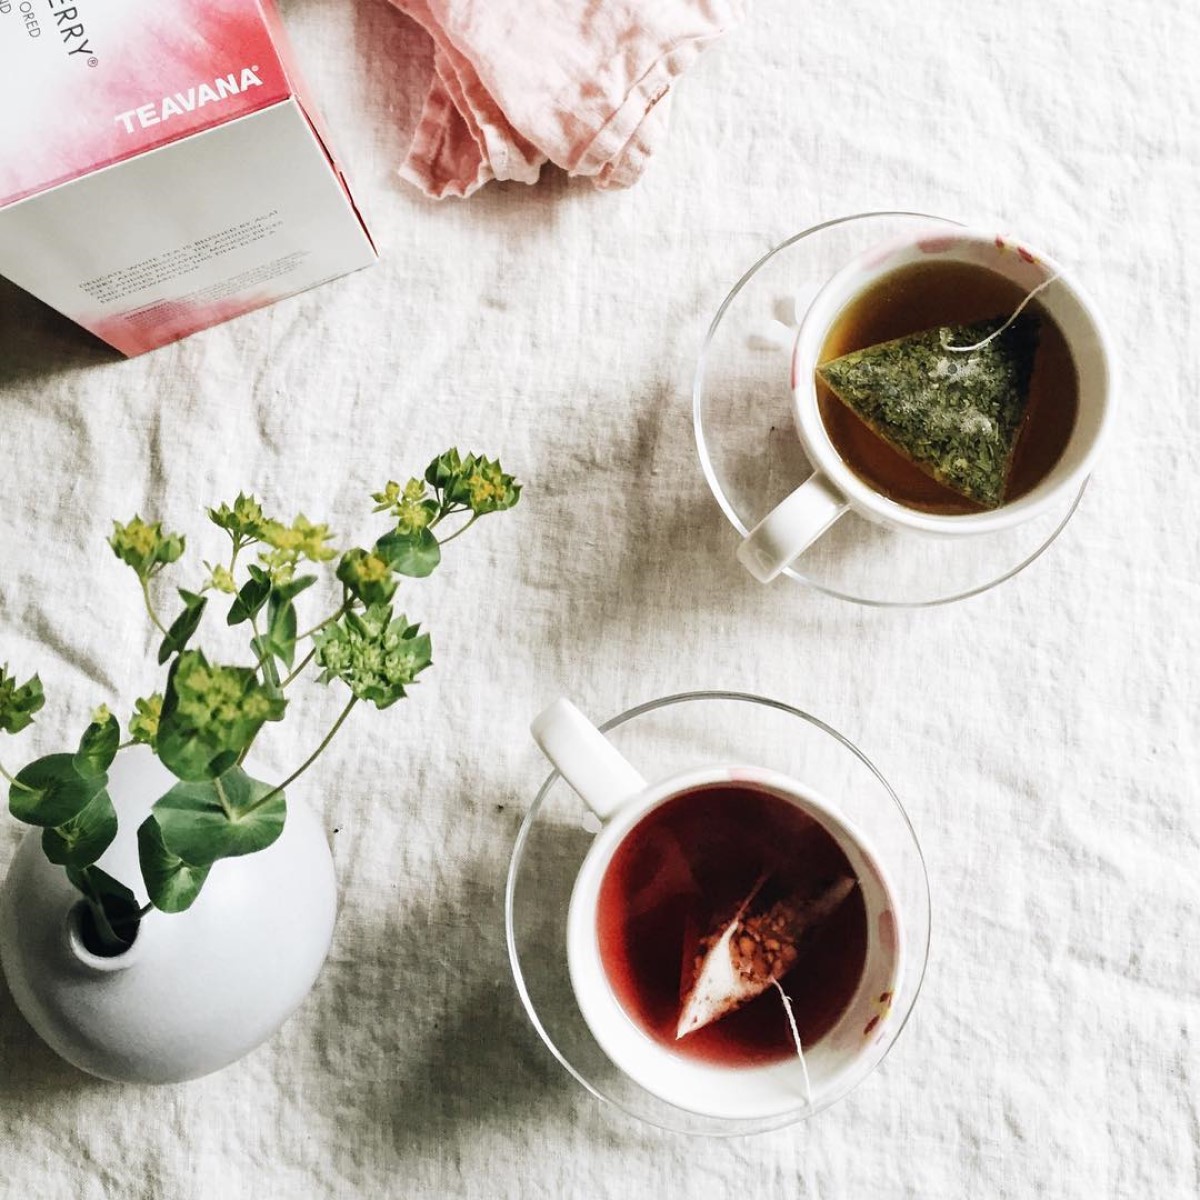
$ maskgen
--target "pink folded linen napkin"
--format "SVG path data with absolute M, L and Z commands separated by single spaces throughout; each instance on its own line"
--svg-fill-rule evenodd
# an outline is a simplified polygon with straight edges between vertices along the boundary
M 543 162 L 551 161 L 573 175 L 589 176 L 601 188 L 629 186 L 638 178 L 666 129 L 666 98 L 673 80 L 711 43 L 742 16 L 743 0 L 390 0 L 424 28 L 434 42 L 434 71 L 418 127 L 400 175 L 431 197 L 468 196 L 491 178 L 536 182 Z

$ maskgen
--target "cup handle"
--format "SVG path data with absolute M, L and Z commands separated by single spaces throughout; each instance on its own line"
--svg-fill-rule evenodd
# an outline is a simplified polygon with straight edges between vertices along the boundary
M 771 582 L 848 508 L 848 501 L 823 474 L 814 473 L 808 480 L 786 498 L 749 532 L 737 550 L 737 557 L 750 573 L 762 583 Z
M 531 724 L 531 733 L 538 745 L 570 786 L 601 820 L 606 820 L 627 802 L 647 788 L 646 781 L 574 704 L 561 697 L 539 714 Z

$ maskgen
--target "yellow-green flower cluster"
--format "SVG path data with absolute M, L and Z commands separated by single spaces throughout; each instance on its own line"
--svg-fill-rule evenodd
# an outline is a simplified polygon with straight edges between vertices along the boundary
M 390 479 L 383 490 L 371 494 L 372 499 L 376 502 L 373 512 L 391 511 L 399 501 L 401 494 L 400 484 L 396 481 Z
M 179 559 L 185 547 L 185 539 L 180 535 L 163 533 L 161 522 L 149 523 L 136 515 L 126 524 L 115 521 L 109 544 L 115 555 L 133 569 L 143 583 L 164 566 Z
M 236 543 L 256 540 L 261 537 L 263 527 L 266 521 L 260 502 L 253 496 L 239 492 L 233 504 L 222 503 L 218 508 L 210 508 L 208 512 L 210 519 L 219 527 L 227 531 Z
M 269 691 L 253 668 L 210 664 L 201 651 L 187 650 L 180 654 L 172 671 L 155 742 L 156 753 L 167 768 L 184 780 L 210 779 L 226 771 L 254 738 L 264 721 L 281 719 L 287 705 L 283 696 Z
M 427 481 L 442 492 L 444 499 L 450 503 L 468 509 L 476 516 L 502 511 L 514 507 L 519 500 L 521 488 L 514 478 L 503 471 L 498 460 L 491 460 L 471 453 L 462 459 L 457 450 L 450 450 L 431 463 L 426 473 Z
M 404 616 L 392 620 L 392 609 L 385 605 L 374 605 L 361 615 L 350 613 L 315 637 L 318 665 L 323 668 L 321 680 L 342 679 L 357 698 L 370 701 L 382 710 L 405 696 L 405 689 L 431 662 L 431 642 L 429 636 L 420 633 L 418 625 L 409 625 Z
M 155 747 L 163 702 L 163 696 L 157 692 L 148 697 L 138 698 L 134 701 L 134 714 L 128 722 L 129 736 L 135 742 Z
M 238 590 L 234 577 L 227 567 L 221 564 L 206 564 L 209 569 L 209 577 L 204 585 L 204 589 L 212 589 L 228 594 L 236 594 Z
M 480 459 L 474 470 L 467 475 L 464 482 L 470 508 L 477 514 L 499 511 L 512 506 L 516 501 L 516 488 L 513 478 L 504 474 L 498 461 L 490 462 Z
M 386 511 L 395 518 L 397 530 L 404 534 L 414 534 L 429 526 L 438 514 L 440 505 L 434 500 L 427 498 L 428 489 L 423 480 L 412 478 L 402 487 L 395 481 L 389 481 L 384 490 L 371 494 L 376 503 L 375 512 Z
M 386 603 L 395 592 L 397 584 L 390 564 L 377 553 L 355 548 L 346 553 L 339 564 L 336 574 L 338 579 L 344 583 L 353 596 L 361 600 L 367 605 Z
M 36 674 L 19 687 L 6 666 L 0 667 L 0 730 L 12 734 L 18 733 L 32 723 L 33 716 L 44 705 L 44 696 L 40 678 Z
M 312 522 L 300 513 L 289 526 L 274 520 L 263 522 L 260 538 L 271 548 L 260 553 L 260 559 L 269 572 L 274 583 L 286 583 L 292 579 L 296 567 L 301 560 L 319 563 L 333 559 L 338 553 L 336 548 L 326 544 L 332 536 L 327 525 Z
M 182 662 L 175 679 L 177 710 L 181 719 L 201 732 L 212 726 L 228 726 L 242 719 L 260 724 L 274 711 L 271 699 L 260 689 L 247 687 L 247 682 L 254 679 L 253 673 L 240 668 L 210 666 L 198 655 L 189 659 L 186 670 Z

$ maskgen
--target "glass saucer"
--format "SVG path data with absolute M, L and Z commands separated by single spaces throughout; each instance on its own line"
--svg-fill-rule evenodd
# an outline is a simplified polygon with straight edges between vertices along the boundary
M 905 969 L 892 1002 L 891 1029 L 872 1050 L 871 1070 L 883 1059 L 908 1018 L 922 983 L 929 947 L 930 899 L 925 865 L 916 836 L 895 792 L 876 768 L 850 741 L 815 717 L 780 702 L 744 693 L 696 692 L 670 696 L 639 705 L 599 726 L 614 744 L 650 782 L 692 768 L 721 763 L 751 765 L 782 771 L 835 801 L 847 819 L 862 830 L 885 865 L 907 933 Z M 764 1119 L 728 1120 L 696 1115 L 661 1100 L 618 1071 L 596 1043 L 575 1001 L 566 963 L 566 923 L 571 887 L 600 824 L 556 771 L 544 781 L 517 836 L 506 887 L 506 934 L 513 977 L 529 1018 L 552 1054 L 583 1087 L 600 1099 L 651 1125 L 677 1132 L 718 1136 L 744 1135 L 785 1127 L 813 1114 L 848 1092 L 853 1083 L 821 1103 Z
M 797 234 L 761 258 L 734 286 L 714 316 L 700 354 L 693 389 L 695 438 L 705 478 L 722 511 L 741 537 L 812 473 L 795 431 L 789 382 L 790 357 L 795 328 L 813 295 L 835 271 L 861 252 L 916 230 L 960 223 L 921 213 L 877 212 L 839 218 Z M 1077 508 L 1085 486 L 1050 512 L 1010 530 L 964 538 L 944 538 L 886 528 L 849 511 L 783 572 L 789 578 L 844 600 L 877 607 L 922 607 L 947 603 L 979 594 L 1014 576 L 1035 560 L 1059 535 Z

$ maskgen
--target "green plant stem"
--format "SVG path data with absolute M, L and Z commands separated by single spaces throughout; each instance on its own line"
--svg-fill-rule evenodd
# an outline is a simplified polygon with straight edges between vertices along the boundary
M 132 738 L 119 743 L 115 750 L 118 752 L 127 749 L 138 743 Z
M 463 512 L 469 511 L 469 506 L 450 502 L 444 504 L 438 514 L 430 524 L 430 529 L 435 528 L 439 524 L 447 517 Z
M 335 622 L 355 607 L 355 601 L 349 594 L 348 590 L 343 589 L 343 601 L 336 611 L 311 628 L 297 635 L 296 641 L 299 642 L 314 635 Z M 299 676 L 312 660 L 317 652 L 315 645 L 304 657 L 300 662 L 280 683 L 280 689 L 285 688 Z
M 317 647 L 313 646 L 310 650 L 295 668 L 281 681 L 280 686 L 281 689 L 285 688 L 297 678 L 312 660 L 317 652 Z
M 298 634 L 296 638 L 297 642 L 312 636 L 336 621 L 348 611 L 352 604 L 352 600 L 346 600 L 335 612 L 311 628 Z
M 243 810 L 239 815 L 239 819 L 243 819 L 281 793 L 306 771 L 328 746 L 358 702 L 358 697 L 353 695 L 324 738 L 311 755 L 286 779 L 258 800 Z
M 467 531 L 479 518 L 479 514 L 473 514 L 471 518 L 466 523 L 453 533 L 446 537 L 439 539 L 439 544 L 443 547 Z
M 167 637 L 168 631 L 158 616 L 153 606 L 149 592 L 148 579 L 141 577 L 140 582 L 142 591 L 147 612 L 152 622 L 163 635 Z
M 278 689 L 280 685 L 278 671 L 275 665 L 273 652 L 269 649 L 260 656 L 255 666 L 255 671 L 262 670 L 265 684 L 268 688 Z M 250 623 L 256 641 L 262 641 L 261 634 L 256 616 L 250 616 Z
M 8 782 L 12 786 L 25 791 L 32 792 L 35 790 L 19 781 L 0 764 L 0 773 Z
M 262 671 L 268 660 L 272 658 L 270 650 L 260 653 L 254 665 L 253 669 L 256 673 Z M 250 622 L 255 641 L 260 641 L 261 635 L 257 623 L 256 618 L 252 616 Z M 264 671 L 264 681 L 270 683 L 266 678 Z
M 84 897 L 92 912 L 95 929 L 103 948 L 119 951 L 127 950 L 131 941 L 119 936 L 104 909 L 103 904 L 91 897 Z
M 230 807 L 227 796 L 219 776 L 213 779 L 214 787 L 217 793 L 219 801 L 227 819 L 233 820 L 233 813 Z
M 269 689 L 282 691 L 272 652 L 268 650 L 261 655 L 253 668 L 255 672 L 263 671 L 264 685 Z M 261 729 L 261 725 L 250 740 L 243 748 L 238 756 L 235 765 L 241 766 L 248 754 Z M 256 642 L 261 641 L 261 637 L 256 616 L 250 616 L 250 623 Z

